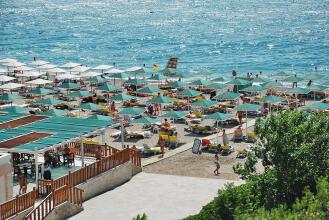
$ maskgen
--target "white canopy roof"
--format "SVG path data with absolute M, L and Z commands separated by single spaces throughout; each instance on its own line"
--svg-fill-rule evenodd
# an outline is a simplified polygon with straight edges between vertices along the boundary
M 142 67 L 135 66 L 133 67 L 128 68 L 124 71 L 129 72 L 134 72 L 138 71 L 142 69 Z
M 47 69 L 45 70 L 49 69 L 52 69 L 58 67 L 56 65 L 50 64 L 46 64 L 44 65 L 36 67 L 39 69 Z
M 116 69 L 117 68 L 114 68 L 110 69 L 104 72 L 106 73 L 113 74 L 126 72 L 124 70 Z
M 17 62 L 17 60 L 16 59 L 6 58 L 5 59 L 1 59 L 0 62 L 1 63 L 8 63 Z
M 18 62 L 10 62 L 6 63 L 1 64 L 8 67 L 17 67 L 26 65 L 26 64 Z
M 85 78 L 94 77 L 102 75 L 102 73 L 96 72 L 84 72 L 86 73 L 81 73 L 80 76 L 81 78 Z
M 36 61 L 32 61 L 30 64 L 35 66 L 39 66 L 44 65 L 49 63 L 49 62 L 41 60 L 34 60 Z
M 25 87 L 25 85 L 17 83 L 8 83 L 3 85 L 2 86 L 1 84 L 0 89 L 7 89 L 9 90 L 16 89 L 21 87 Z
M 78 63 L 68 62 L 70 63 L 67 63 L 59 67 L 68 68 L 72 68 L 82 65 Z
M 66 79 L 70 79 L 79 78 L 80 76 L 67 73 L 66 74 L 62 74 L 55 77 L 55 78 L 59 80 Z
M 56 68 L 46 70 L 46 72 L 51 73 L 63 73 L 68 72 L 66 70 L 59 68 L 56 67 Z
M 43 72 L 29 71 L 27 72 L 23 72 L 22 74 L 18 74 L 15 76 L 20 77 L 38 77 L 42 75 L 45 75 L 45 73 Z
M 4 75 L 0 75 L 0 82 L 6 82 L 14 80 L 16 78 L 8 76 Z
M 113 66 L 107 65 L 101 65 L 97 66 L 91 69 L 98 70 L 107 70 L 113 68 Z
M 77 66 L 73 68 L 72 67 L 71 72 L 81 72 L 79 73 L 84 72 L 90 69 L 89 67 L 81 66 Z
M 26 82 L 26 84 L 43 85 L 52 83 L 52 81 L 43 79 L 36 79 L 31 81 Z
M 34 69 L 34 68 L 26 66 L 18 66 L 13 68 L 15 69 L 13 70 L 24 71 L 29 71 Z

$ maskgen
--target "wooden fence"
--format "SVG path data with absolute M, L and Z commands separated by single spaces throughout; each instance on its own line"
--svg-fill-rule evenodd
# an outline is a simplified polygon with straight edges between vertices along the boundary
M 44 199 L 42 203 L 41 203 L 29 213 L 26 217 L 27 220 L 41 220 L 45 218 L 53 209 L 59 205 L 64 203 L 65 202 L 70 202 L 79 206 L 82 207 L 82 196 L 83 190 L 79 189 L 78 188 L 65 185 L 53 191 Z
M 83 144 L 84 152 L 84 156 L 91 157 L 96 157 L 96 152 L 100 147 L 102 154 L 103 157 L 107 157 L 111 155 L 113 155 L 121 151 L 113 147 L 107 145 L 91 144 Z M 81 156 L 82 154 L 80 145 L 82 144 L 79 142 L 72 142 L 67 144 L 67 146 L 70 148 L 75 148 L 75 154 Z
M 0 204 L 0 220 L 3 220 L 16 215 L 17 214 L 33 206 L 34 206 L 37 197 L 37 193 L 35 189 L 32 191 L 19 196 L 17 196 L 13 199 L 4 203 Z

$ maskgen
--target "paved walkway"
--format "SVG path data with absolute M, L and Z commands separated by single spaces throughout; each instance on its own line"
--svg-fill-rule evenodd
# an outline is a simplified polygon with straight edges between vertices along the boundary
M 83 203 L 84 211 L 71 218 L 73 220 L 95 219 L 99 220 L 103 219 L 118 220 L 130 220 L 138 214 L 147 213 L 148 219 L 161 220 L 172 220 L 181 219 L 190 215 L 198 213 L 204 205 L 211 201 L 217 194 L 218 189 L 222 188 L 226 183 L 231 182 L 226 180 L 176 176 L 145 173 L 142 172 L 134 177 L 128 182 L 123 185 L 87 201 Z M 243 183 L 241 182 L 234 182 L 237 184 Z

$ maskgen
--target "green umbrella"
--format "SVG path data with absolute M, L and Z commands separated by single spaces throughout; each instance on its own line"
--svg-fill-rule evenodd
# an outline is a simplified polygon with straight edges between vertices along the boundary
M 122 108 L 120 112 L 117 114 L 124 115 L 132 115 L 137 116 L 135 115 L 140 115 L 145 112 L 145 110 L 141 108 L 137 108 L 131 107 L 129 108 Z
M 45 98 L 47 99 L 42 99 L 36 102 L 36 104 L 45 105 L 54 105 L 58 104 L 65 103 L 65 101 L 53 98 Z
M 93 115 L 87 118 L 88 119 L 93 119 L 103 121 L 112 121 L 112 117 L 108 116 L 100 115 L 95 114 L 97 115 Z
M 221 93 L 213 98 L 216 100 L 226 100 L 233 101 L 239 98 L 242 95 L 239 93 L 228 92 L 225 92 Z
M 5 94 L 0 96 L 0 100 L 5 101 L 13 101 L 19 99 L 25 99 L 21 96 L 13 94 L 5 93 Z
M 172 88 L 182 88 L 187 86 L 189 84 L 179 81 L 174 81 L 169 83 L 168 82 L 167 87 Z
M 284 79 L 283 81 L 286 82 L 299 82 L 304 80 L 304 78 L 300 77 L 293 75 L 295 76 L 290 76 Z
M 198 80 L 196 80 L 190 83 L 192 84 L 190 85 L 199 86 L 207 87 L 209 84 L 210 83 L 204 80 L 200 79 Z
M 276 82 L 270 82 L 262 84 L 263 87 L 268 89 L 275 88 L 279 88 L 283 87 L 282 83 L 280 82 L 274 81 Z
M 148 102 L 152 103 L 156 103 L 160 104 L 165 103 L 169 103 L 173 102 L 178 100 L 177 99 L 163 96 L 157 96 L 153 98 Z
M 92 77 L 86 80 L 87 81 L 94 83 L 102 83 L 107 81 L 108 80 L 104 78 L 99 76 L 95 76 L 97 77 Z
M 62 116 L 66 115 L 68 111 L 66 110 L 51 109 L 51 110 L 46 111 L 41 113 L 42 115 L 55 116 Z
M 162 90 L 157 87 L 151 86 L 146 86 L 148 87 L 144 87 L 142 88 L 137 90 L 136 93 L 141 93 L 145 94 L 143 93 L 150 94 L 156 94 L 162 91 Z
M 198 95 L 202 94 L 202 92 L 190 89 L 186 89 L 178 93 L 178 96 L 185 97 L 189 97 L 189 98 L 198 96 Z
M 306 81 L 307 80 L 317 80 L 323 78 L 324 76 L 318 73 L 311 73 L 309 74 L 304 77 Z
M 281 103 L 285 101 L 285 99 L 279 96 L 268 95 L 270 96 L 266 96 L 262 97 L 259 101 L 261 102 L 268 103 L 276 104 L 277 103 Z
M 157 71 L 162 74 L 168 75 L 172 75 L 176 73 L 178 71 L 176 69 L 170 68 L 167 68 Z
M 220 83 L 211 83 L 213 84 L 209 84 L 207 87 L 211 89 L 224 89 L 228 87 L 229 87 L 229 85 Z
M 235 85 L 239 86 L 246 85 L 250 84 L 251 82 L 247 80 L 236 78 L 238 79 L 234 79 L 226 83 L 226 84 L 231 85 Z
M 108 83 L 105 84 L 101 86 L 97 87 L 97 90 L 105 91 L 110 92 L 122 90 L 122 88 L 118 86 L 112 85 Z
M 84 91 L 80 90 L 75 92 L 70 93 L 67 95 L 65 96 L 70 97 L 88 97 L 93 95 L 93 94 L 87 91 Z
M 329 89 L 328 88 L 327 86 L 317 85 L 312 85 L 306 88 L 310 89 L 310 91 L 317 92 L 321 92 Z
M 143 117 L 136 119 L 132 121 L 132 123 L 147 124 L 147 125 L 159 123 L 160 122 L 156 119 L 148 117 Z
M 30 110 L 29 109 L 18 106 L 9 106 L 11 107 L 7 107 L 3 109 L 0 110 L 4 112 L 15 113 L 26 113 Z
M 230 114 L 223 113 L 217 112 L 214 113 L 209 115 L 204 118 L 206 119 L 210 119 L 218 121 L 224 121 L 234 118 L 234 115 Z
M 181 119 L 185 117 L 185 116 L 189 114 L 188 112 L 180 111 L 170 111 L 160 116 L 162 118 L 177 119 Z
M 167 79 L 168 78 L 164 76 L 159 74 L 155 74 L 153 75 L 148 79 L 152 80 L 156 80 L 159 81 Z
M 312 110 L 310 111 L 315 110 L 329 110 L 329 103 L 315 102 L 314 103 L 301 107 L 302 110 Z
M 252 82 L 253 83 L 265 83 L 269 82 L 269 79 L 265 79 L 260 77 L 257 77 L 253 79 Z
M 221 83 L 227 82 L 232 79 L 228 78 L 229 77 L 219 77 L 214 79 L 210 80 L 212 81 L 217 82 L 223 82 Z
M 54 91 L 51 90 L 39 87 L 35 89 L 29 91 L 30 94 L 39 95 L 45 95 L 50 94 Z
M 86 109 L 94 111 L 99 110 L 104 108 L 105 107 L 92 103 L 85 103 L 81 105 L 80 108 L 82 109 Z
M 308 94 L 312 91 L 311 90 L 307 88 L 295 87 L 296 88 L 291 88 L 287 89 L 285 93 L 290 94 Z
M 59 88 L 66 89 L 75 89 L 80 88 L 80 85 L 79 85 L 75 83 L 67 82 L 69 83 L 63 83 L 63 84 L 59 86 Z
M 129 78 L 129 75 L 126 73 L 117 73 L 110 76 L 113 78 L 122 79 Z
M 260 105 L 245 103 L 243 104 L 241 104 L 235 107 L 234 110 L 237 111 L 246 111 L 244 112 L 251 111 L 258 111 L 260 109 Z
M 218 102 L 205 99 L 203 99 L 192 103 L 191 105 L 193 106 L 206 107 L 210 107 L 215 105 L 219 103 Z
M 287 77 L 291 75 L 292 74 L 289 74 L 285 72 L 282 71 L 274 74 L 273 75 L 273 76 L 280 77 Z
M 131 85 L 140 85 L 147 84 L 147 81 L 142 79 L 140 79 L 134 78 L 136 79 L 131 79 L 124 82 L 125 83 Z
M 122 93 L 118 94 L 117 94 L 111 97 L 110 100 L 113 101 L 122 101 L 129 100 L 137 98 L 136 97 Z
M 245 92 L 254 93 L 258 93 L 266 90 L 268 89 L 262 86 L 253 85 L 251 86 L 250 86 L 240 90 L 240 91 Z

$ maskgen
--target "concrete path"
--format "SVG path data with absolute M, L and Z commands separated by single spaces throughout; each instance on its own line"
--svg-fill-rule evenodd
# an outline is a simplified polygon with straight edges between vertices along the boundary
M 84 211 L 71 218 L 73 220 L 95 219 L 99 220 L 103 219 L 114 220 L 131 220 L 139 214 L 146 213 L 151 220 L 174 220 L 181 219 L 190 215 L 198 213 L 204 205 L 211 201 L 217 194 L 218 189 L 222 188 L 227 183 L 232 181 L 217 179 L 213 179 L 189 177 L 163 175 L 146 173 L 142 172 L 134 177 L 128 182 L 114 190 L 105 193 L 83 203 Z M 243 182 L 235 182 L 235 184 L 240 184 Z

